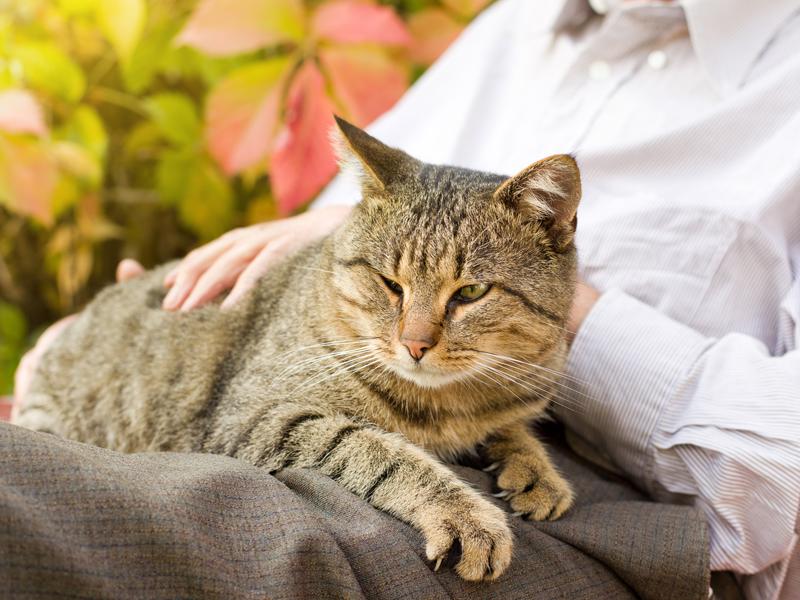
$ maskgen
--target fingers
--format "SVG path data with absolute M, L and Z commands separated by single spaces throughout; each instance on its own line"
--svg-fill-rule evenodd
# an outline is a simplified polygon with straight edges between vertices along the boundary
M 272 242 L 261 250 L 258 254 L 240 274 L 233 288 L 220 307 L 227 310 L 235 305 L 277 261 L 278 261 L 294 248 L 293 237 L 285 236 Z
M 223 308 L 228 308 L 241 298 L 271 266 L 291 250 L 299 247 L 330 232 L 342 222 L 350 212 L 351 208 L 347 206 L 333 206 L 285 219 L 235 230 L 208 244 L 191 252 L 179 265 L 165 276 L 164 285 L 170 289 L 162 303 L 165 310 L 189 310 L 205 304 L 226 290 L 233 288 L 223 304 Z
M 124 282 L 134 278 L 142 274 L 145 270 L 143 266 L 138 262 L 132 259 L 124 259 L 117 265 L 116 276 L 117 282 Z
M 195 250 L 188 254 L 173 271 L 169 273 L 165 279 L 165 286 L 172 287 L 164 299 L 162 307 L 167 310 L 176 310 L 181 307 L 184 302 L 192 291 L 197 281 L 214 262 L 234 245 L 241 235 L 241 230 L 234 230 L 218 239 Z
M 233 246 L 223 254 L 199 277 L 190 293 L 179 309 L 186 311 L 202 305 L 217 297 L 221 293 L 231 288 L 248 265 L 269 242 L 269 238 L 261 236 Z

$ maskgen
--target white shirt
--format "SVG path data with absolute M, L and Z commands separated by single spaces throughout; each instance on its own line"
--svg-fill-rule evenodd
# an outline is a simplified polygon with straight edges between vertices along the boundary
M 583 172 L 584 195 L 578 214 L 578 245 L 582 276 L 604 293 L 582 325 L 570 352 L 569 371 L 580 390 L 563 399 L 578 409 L 558 411 L 567 426 L 658 500 L 693 503 L 705 512 L 711 527 L 711 569 L 736 571 L 749 599 L 800 599 L 800 553 L 797 530 L 800 484 L 800 0 L 686 0 L 679 5 L 645 0 L 592 2 L 611 7 L 604 17 L 593 12 L 586 0 L 501 0 L 483 13 L 392 110 L 369 128 L 376 136 L 424 160 L 510 174 L 548 154 L 573 152 Z M 317 204 L 356 202 L 360 195 L 351 182 L 338 178 L 325 191 Z

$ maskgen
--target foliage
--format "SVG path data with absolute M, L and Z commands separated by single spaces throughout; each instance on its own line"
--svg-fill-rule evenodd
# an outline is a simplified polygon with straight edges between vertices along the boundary
M 301 209 L 334 174 L 335 164 L 327 139 L 333 111 L 363 126 L 388 109 L 488 0 L 27 0 L 0 0 L 0 395 L 9 389 L 8 372 L 27 342 L 27 326 L 37 327 L 77 309 L 113 277 L 114 264 L 123 256 L 133 256 L 149 266 L 185 253 L 191 246 L 213 238 L 232 227 L 272 218 Z

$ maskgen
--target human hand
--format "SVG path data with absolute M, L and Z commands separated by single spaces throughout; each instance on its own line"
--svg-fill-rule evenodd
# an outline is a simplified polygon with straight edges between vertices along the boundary
M 200 306 L 212 300 L 226 290 L 232 290 L 222 304 L 222 308 L 228 308 L 234 304 L 280 259 L 331 232 L 350 214 L 351 206 L 336 205 L 313 210 L 294 217 L 233 230 L 213 241 L 192 251 L 165 278 L 165 286 L 171 288 L 163 303 L 163 309 L 186 311 Z
M 34 347 L 23 356 L 15 372 L 14 379 L 14 407 L 12 411 L 12 419 L 13 419 L 30 384 L 39 361 L 44 353 L 63 330 L 75 319 L 78 315 L 69 315 L 50 325 L 39 337 Z M 124 259 L 117 266 L 116 277 L 118 282 L 123 282 L 133 278 L 144 272 L 144 268 L 136 261 L 129 259 Z
M 567 323 L 567 338 L 569 345 L 573 341 L 582 323 L 600 296 L 600 292 L 580 279 L 576 286 L 575 294 L 569 317 Z

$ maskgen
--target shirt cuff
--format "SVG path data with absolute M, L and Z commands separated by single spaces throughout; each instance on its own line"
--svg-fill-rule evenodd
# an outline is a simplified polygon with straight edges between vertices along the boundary
M 602 294 L 582 323 L 573 342 L 568 359 L 567 374 L 574 379 L 568 386 L 579 387 L 582 393 L 570 410 L 557 410 L 558 414 L 567 425 L 608 457 L 643 489 L 652 492 L 650 485 L 653 479 L 654 451 L 651 440 L 665 406 L 678 394 L 688 372 L 711 341 L 685 325 L 679 323 L 619 290 L 613 289 Z

